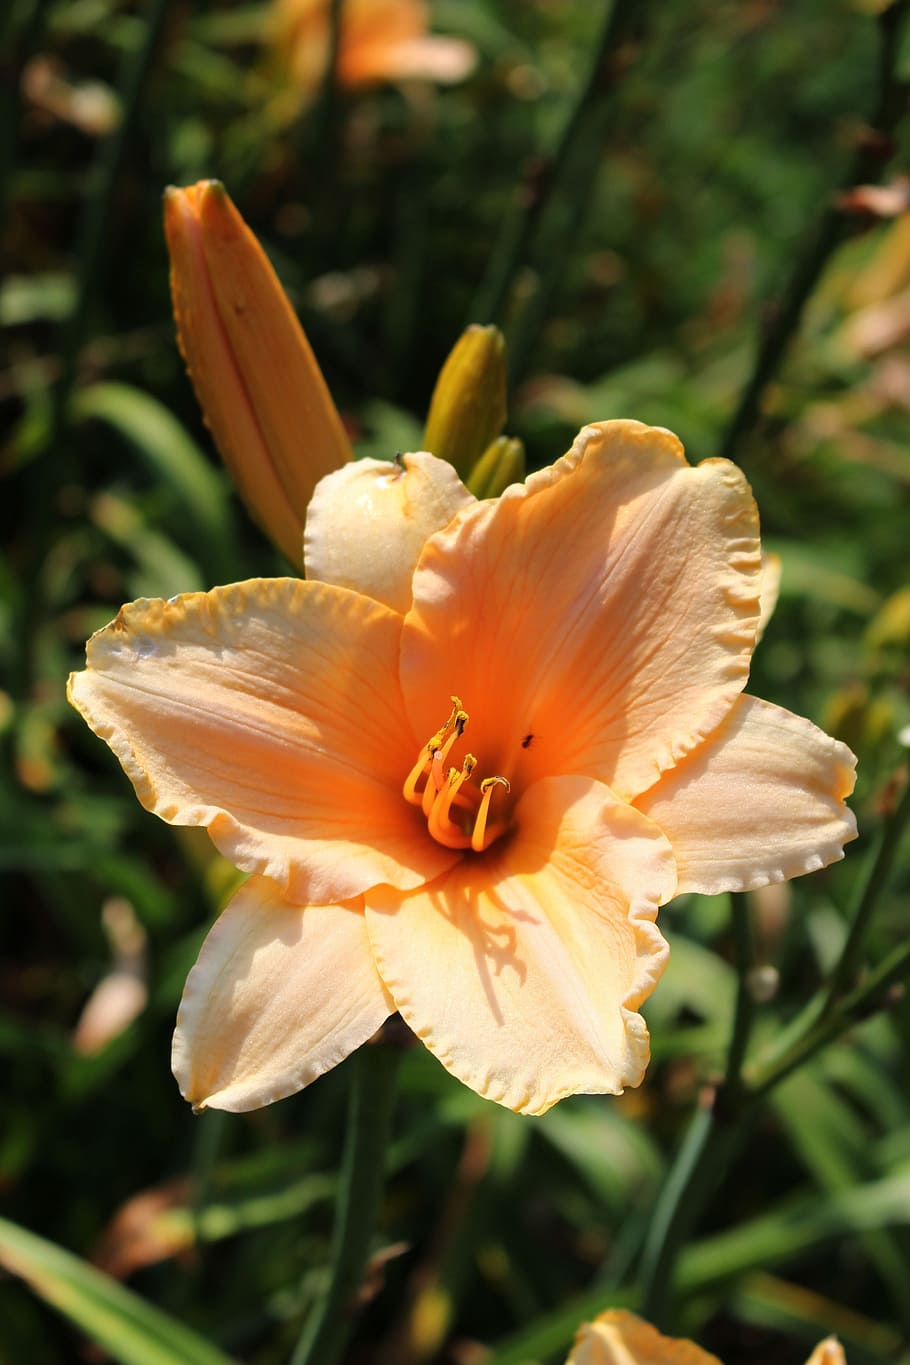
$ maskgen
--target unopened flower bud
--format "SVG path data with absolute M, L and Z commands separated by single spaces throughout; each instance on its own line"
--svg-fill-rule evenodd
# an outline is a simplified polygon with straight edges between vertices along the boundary
M 497 498 L 509 485 L 523 480 L 525 473 L 525 454 L 523 442 L 517 438 L 499 436 L 489 445 L 475 465 L 466 481 L 469 489 L 478 499 Z
M 489 445 L 501 432 L 506 416 L 506 371 L 504 338 L 497 327 L 472 324 L 465 331 L 454 346 L 440 372 L 432 397 L 424 435 L 424 449 L 452 464 L 462 478 L 466 478 Z
M 165 194 L 165 228 L 171 261 L 171 287 L 180 347 L 208 426 L 241 496 L 259 524 L 293 564 L 300 565 L 306 509 L 317 481 L 352 457 L 347 436 L 306 336 L 266 255 L 219 182 L 203 181 L 186 189 L 169 188 Z

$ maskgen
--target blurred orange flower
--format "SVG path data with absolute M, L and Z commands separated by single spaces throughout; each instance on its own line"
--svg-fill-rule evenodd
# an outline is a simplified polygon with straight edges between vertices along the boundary
M 566 456 L 492 501 L 476 502 L 446 464 L 427 454 L 348 465 L 320 482 L 306 522 L 307 580 L 257 580 L 165 601 L 136 601 L 89 642 L 87 671 L 70 678 L 69 698 L 119 758 L 144 805 L 171 823 L 205 825 L 218 849 L 251 876 L 213 927 L 188 980 L 175 1033 L 174 1070 L 193 1104 L 243 1111 L 305 1086 L 366 1039 L 394 1009 L 453 1074 L 480 1093 L 521 1112 L 540 1113 L 572 1092 L 615 1093 L 641 1081 L 649 1058 L 649 1033 L 638 1011 L 664 968 L 667 948 L 653 920 L 675 891 L 743 889 L 797 875 L 838 859 L 856 827 L 842 800 L 852 788 L 854 756 L 807 721 L 743 694 L 759 617 L 761 566 L 756 508 L 742 472 L 722 459 L 691 467 L 670 432 L 617 420 L 584 428 Z
M 461 80 L 472 70 L 477 56 L 472 45 L 462 39 L 429 35 L 429 10 L 424 0 L 343 0 L 336 70 L 339 83 L 349 89 L 416 78 L 447 84 Z M 331 0 L 273 0 L 267 31 L 268 42 L 303 102 L 315 96 L 324 77 L 329 57 L 331 34 Z
M 690 1340 L 665 1337 L 648 1323 L 634 1314 L 623 1310 L 610 1310 L 599 1315 L 593 1323 L 582 1324 L 565 1365 L 722 1365 L 717 1357 L 703 1350 Z M 843 1349 L 835 1338 L 830 1337 L 817 1346 L 806 1365 L 846 1365 Z
M 351 458 L 350 446 L 338 413 L 300 323 L 266 255 L 219 182 L 203 181 L 186 189 L 169 188 L 165 195 L 165 227 L 171 262 L 171 286 L 179 344 L 205 418 L 237 488 L 258 523 L 293 564 L 300 568 L 305 512 L 318 479 Z

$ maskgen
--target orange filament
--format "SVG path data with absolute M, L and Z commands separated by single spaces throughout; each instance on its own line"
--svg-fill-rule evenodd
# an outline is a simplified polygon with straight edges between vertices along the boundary
M 448 847 L 459 848 L 466 847 L 467 835 L 454 824 L 450 817 L 450 810 L 464 783 L 469 780 L 476 765 L 476 759 L 472 754 L 467 754 L 460 772 L 455 767 L 450 768 L 445 786 L 438 792 L 433 804 L 428 823 L 429 832 L 439 842 Z
M 447 768 L 447 761 L 455 743 L 462 738 L 469 719 L 458 697 L 452 696 L 452 709 L 447 720 L 423 747 L 403 786 L 403 795 L 410 804 L 420 805 L 432 837 L 446 848 L 484 851 L 507 827 L 507 821 L 487 825 L 493 790 L 499 785 L 510 791 L 510 784 L 504 777 L 494 776 L 481 780 L 479 793 L 470 783 L 478 760 L 471 754 L 466 755 L 460 770 L 453 766 Z
M 505 825 L 492 826 L 488 833 L 487 828 L 487 819 L 493 792 L 497 785 L 505 788 L 506 792 L 510 792 L 510 784 L 507 779 L 501 776 L 494 776 L 481 781 L 480 788 L 482 796 L 480 806 L 477 812 L 471 838 L 471 847 L 476 852 L 480 852 L 504 830 Z M 489 832 L 489 839 L 485 838 Z

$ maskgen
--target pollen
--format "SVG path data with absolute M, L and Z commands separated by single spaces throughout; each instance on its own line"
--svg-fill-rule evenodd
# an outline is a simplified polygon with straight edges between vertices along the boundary
M 496 790 L 510 791 L 510 784 L 505 777 L 498 775 L 483 778 L 477 786 L 472 782 L 478 759 L 471 753 L 465 753 L 460 769 L 448 762 L 453 748 L 463 737 L 470 720 L 459 697 L 452 695 L 450 713 L 446 721 L 423 746 L 403 785 L 403 794 L 406 801 L 422 808 L 432 838 L 445 847 L 483 852 L 508 828 L 508 820 L 490 820 L 491 801 Z

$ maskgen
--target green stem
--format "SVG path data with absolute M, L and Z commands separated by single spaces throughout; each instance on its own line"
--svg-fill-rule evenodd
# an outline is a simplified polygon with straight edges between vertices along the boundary
M 324 1300 L 306 1322 L 289 1365 L 334 1365 L 341 1357 L 352 1328 L 357 1295 L 362 1283 L 383 1176 L 383 1155 L 390 1127 L 401 1048 L 392 1044 L 380 1043 L 362 1048 L 351 1062 L 353 1073 L 332 1252 L 331 1278 Z
M 737 990 L 732 1031 L 727 1060 L 725 1087 L 734 1094 L 738 1094 L 741 1083 L 741 1073 L 755 1012 L 755 998 L 751 986 L 750 978 L 754 965 L 754 957 L 749 908 L 746 896 L 741 892 L 733 892 L 730 897 L 735 959 L 737 974 Z
M 733 1148 L 734 1128 L 718 1122 L 717 1095 L 709 1092 L 696 1111 L 662 1189 L 652 1216 L 642 1258 L 641 1277 L 644 1288 L 641 1310 L 643 1316 L 657 1326 L 670 1327 L 667 1318 L 672 1299 L 676 1261 L 706 1203 L 719 1181 Z
M 344 6 L 345 0 L 330 0 L 329 15 L 329 39 L 324 70 L 319 91 L 311 113 L 307 111 L 301 121 L 300 130 L 302 141 L 300 150 L 305 160 L 310 161 L 322 156 L 325 164 L 331 166 L 336 153 L 337 129 L 337 110 L 339 89 L 337 68 L 340 49 Z
M 861 954 L 865 936 L 880 896 L 890 877 L 902 837 L 910 820 L 910 782 L 909 780 L 899 800 L 879 835 L 877 844 L 870 856 L 867 871 L 860 888 L 849 931 L 838 961 L 831 975 L 821 1012 L 826 1016 L 854 983 L 859 971 Z
M 849 231 L 849 219 L 837 202 L 839 196 L 835 195 L 798 257 L 792 274 L 761 338 L 752 371 L 741 396 L 736 410 L 723 434 L 718 453 L 731 459 L 741 439 L 752 427 L 760 414 L 761 404 L 768 386 L 777 372 L 800 323 L 803 310 L 828 259 Z M 891 151 L 890 138 L 906 106 L 906 86 L 896 75 L 902 25 L 908 8 L 908 0 L 897 0 L 878 16 L 880 36 L 878 103 L 871 125 L 874 136 L 866 136 L 858 148 L 840 185 L 841 191 L 878 176 L 882 162 Z
M 731 894 L 731 918 L 737 979 L 737 992 L 724 1081 L 719 1089 L 707 1092 L 693 1117 L 684 1140 L 661 1191 L 650 1225 L 642 1256 L 642 1278 L 644 1286 L 643 1315 L 660 1326 L 671 1306 L 676 1259 L 720 1178 L 742 1133 L 734 1121 L 742 1095 L 742 1067 L 755 1011 L 755 999 L 749 984 L 754 958 L 748 903 L 743 893 Z
M 588 75 L 570 112 L 556 147 L 548 157 L 535 158 L 533 170 L 517 194 L 512 212 L 506 216 L 499 241 L 493 251 L 489 270 L 472 302 L 469 322 L 499 321 L 515 274 L 525 259 L 528 248 L 555 190 L 561 181 L 566 163 L 583 127 L 611 79 L 616 48 L 632 16 L 638 14 L 642 7 L 640 0 L 613 0 L 603 22 Z M 597 155 L 602 155 L 602 147 L 597 147 Z
M 865 980 L 848 995 L 830 1012 L 823 1015 L 800 1036 L 782 1051 L 776 1051 L 761 1064 L 747 1069 L 744 1077 L 746 1093 L 751 1099 L 761 1098 L 828 1044 L 857 1024 L 890 1004 L 895 990 L 910 974 L 910 943 L 904 943 L 893 950 Z

